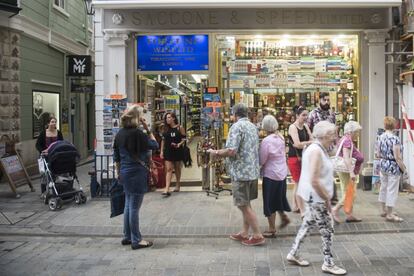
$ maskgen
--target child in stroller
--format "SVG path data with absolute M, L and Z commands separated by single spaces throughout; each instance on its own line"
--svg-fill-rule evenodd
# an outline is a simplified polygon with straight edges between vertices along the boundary
M 46 190 L 44 200 L 45 204 L 49 205 L 50 210 L 54 211 L 61 208 L 63 204 L 63 201 L 74 200 L 78 204 L 86 203 L 87 198 L 83 191 L 76 174 L 76 164 L 79 157 L 79 153 L 73 144 L 63 140 L 61 141 L 56 141 L 49 146 L 46 152 L 41 155 L 44 168 L 44 181 L 46 181 Z M 74 189 L 74 183 L 76 179 L 78 189 Z

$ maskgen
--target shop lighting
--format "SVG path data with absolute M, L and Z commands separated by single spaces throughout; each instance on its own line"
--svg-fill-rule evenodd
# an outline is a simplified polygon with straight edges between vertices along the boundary
M 88 15 L 94 15 L 95 13 L 95 9 L 94 9 L 92 4 L 92 0 L 84 0 L 84 3 L 87 16 Z

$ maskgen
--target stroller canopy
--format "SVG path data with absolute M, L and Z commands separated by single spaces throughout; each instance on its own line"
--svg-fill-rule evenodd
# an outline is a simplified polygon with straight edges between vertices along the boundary
M 60 140 L 62 141 L 57 141 L 51 144 L 48 148 L 48 154 L 47 158 L 49 166 L 53 174 L 72 173 L 76 173 L 76 164 L 80 156 L 75 146 L 68 141 Z

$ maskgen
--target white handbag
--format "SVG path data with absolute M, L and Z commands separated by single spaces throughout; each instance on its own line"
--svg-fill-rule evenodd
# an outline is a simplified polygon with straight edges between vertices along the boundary
M 45 167 L 44 163 L 43 158 L 38 158 L 40 159 L 37 159 L 39 171 L 40 174 L 44 174 L 46 170 L 45 171 Z
M 353 148 L 353 144 L 351 141 L 351 149 L 350 153 L 351 163 L 351 169 L 348 168 L 343 157 L 339 156 L 339 154 L 343 146 L 345 139 L 342 139 L 342 140 L 339 146 L 335 155 L 336 156 L 331 157 L 331 161 L 333 162 L 334 170 L 336 172 L 340 172 L 349 173 L 354 171 L 356 160 L 355 158 L 352 158 Z

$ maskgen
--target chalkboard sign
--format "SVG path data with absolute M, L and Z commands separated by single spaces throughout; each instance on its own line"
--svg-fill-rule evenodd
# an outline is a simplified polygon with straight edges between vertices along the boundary
M 35 191 L 32 185 L 31 181 L 23 164 L 22 163 L 21 159 L 18 154 L 14 155 L 6 156 L 0 159 L 1 166 L 4 172 L 7 177 L 11 190 L 16 194 L 16 198 L 21 196 L 17 193 L 17 188 L 27 184 L 30 188 L 33 193 Z

